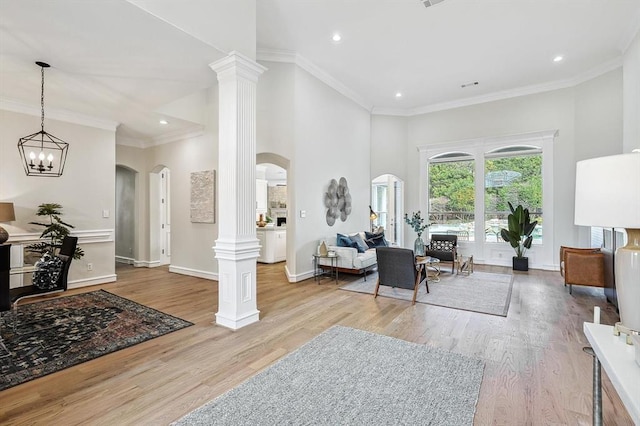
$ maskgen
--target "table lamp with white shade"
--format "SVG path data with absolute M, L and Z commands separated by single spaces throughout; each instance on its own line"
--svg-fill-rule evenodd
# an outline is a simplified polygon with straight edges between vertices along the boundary
M 615 257 L 615 278 L 620 318 L 620 323 L 616 324 L 616 329 L 627 334 L 638 334 L 640 330 L 640 152 L 596 158 L 577 162 L 576 171 L 575 212 L 575 225 L 615 228 L 625 228 L 627 236 L 627 245 L 616 250 Z
M 0 202 L 0 223 L 14 221 L 15 219 L 14 205 L 10 202 Z M 8 240 L 9 236 L 6 230 L 0 226 L 0 244 L 4 243 Z

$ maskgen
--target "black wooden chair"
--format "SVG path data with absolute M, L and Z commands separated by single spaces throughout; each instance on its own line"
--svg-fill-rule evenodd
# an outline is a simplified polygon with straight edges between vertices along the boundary
M 377 297 L 380 285 L 414 290 L 413 292 L 412 304 L 415 304 L 418 290 L 421 283 L 425 282 L 428 293 L 429 291 L 426 275 L 421 274 L 422 268 L 417 268 L 413 250 L 409 249 L 394 247 L 378 247 L 376 250 L 377 259 L 378 279 L 374 293 L 374 298 Z
M 76 249 L 78 238 L 70 236 L 65 236 L 63 240 L 59 253 L 55 257 L 59 258 L 62 262 L 62 268 L 60 272 L 55 274 L 56 280 L 43 288 L 33 285 L 14 288 L 9 290 L 10 304 L 13 309 L 13 324 L 15 329 L 18 312 L 18 303 L 23 299 L 58 293 L 65 292 L 68 287 L 68 274 L 71 262 Z M 36 274 L 41 271 L 35 271 L 34 278 Z
M 457 245 L 458 235 L 432 234 L 430 244 L 426 251 L 425 255 L 439 259 L 442 262 L 451 262 L 452 266 L 451 273 L 454 273 L 455 264 L 457 257 Z

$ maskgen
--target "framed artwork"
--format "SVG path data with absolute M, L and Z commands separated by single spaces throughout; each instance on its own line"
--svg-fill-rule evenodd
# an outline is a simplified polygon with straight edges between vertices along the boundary
M 190 218 L 192 223 L 215 223 L 215 200 L 216 196 L 215 189 L 216 177 L 215 170 L 206 170 L 208 171 L 193 172 L 190 179 L 191 187 L 190 212 Z

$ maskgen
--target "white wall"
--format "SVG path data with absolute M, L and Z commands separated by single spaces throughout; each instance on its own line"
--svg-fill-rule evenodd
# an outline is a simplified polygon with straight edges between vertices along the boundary
M 408 129 L 406 117 L 374 115 L 371 118 L 371 179 L 386 174 L 391 174 L 396 176 L 403 180 L 407 179 L 407 157 L 408 153 L 407 136 Z M 412 149 L 410 154 L 417 155 L 417 153 Z
M 288 201 L 287 242 L 287 272 L 291 281 L 298 281 L 312 275 L 312 253 L 316 250 L 319 240 L 337 232 L 353 232 L 368 229 L 368 211 L 370 188 L 370 116 L 367 111 L 293 64 L 287 63 L 263 62 L 268 69 L 258 82 L 258 107 L 257 152 L 262 156 L 270 153 L 289 161 L 287 188 Z M 346 177 L 353 199 L 353 211 L 345 223 L 338 221 L 332 228 L 326 224 L 323 197 L 331 179 L 337 179 Z M 307 212 L 305 219 L 300 216 L 300 210 Z
M 83 258 L 72 262 L 69 279 L 72 285 L 82 285 L 115 280 L 113 231 L 115 226 L 115 130 L 106 130 L 48 119 L 44 120 L 46 131 L 69 143 L 69 151 L 63 175 L 59 177 L 30 177 L 25 174 L 17 147 L 18 139 L 40 129 L 40 117 L 0 110 L 0 158 L 2 162 L 0 169 L 0 200 L 14 202 L 16 221 L 2 226 L 11 234 L 41 232 L 42 228 L 28 223 L 42 219 L 34 215 L 38 205 L 44 203 L 60 203 L 63 207 L 63 220 L 75 226 L 74 232 L 103 231 L 102 242 L 88 242 L 88 238 L 80 237 L 80 243 L 86 254 Z M 103 210 L 109 211 L 109 218 L 103 218 Z M 87 263 L 92 263 L 93 271 L 87 271 Z
M 621 149 L 622 113 L 622 71 L 618 69 L 572 88 L 564 89 L 409 117 L 407 121 L 407 133 L 405 204 L 405 211 L 426 210 L 426 206 L 420 206 L 419 181 L 420 175 L 417 147 L 478 138 L 499 136 L 549 130 L 558 130 L 559 134 L 554 143 L 553 151 L 554 157 L 553 212 L 555 220 L 553 232 L 554 252 L 559 245 L 588 245 L 587 235 L 573 225 L 574 206 L 575 164 L 577 160 L 595 156 L 619 153 Z M 400 139 L 403 132 L 399 117 L 374 117 L 373 122 L 372 144 L 377 148 L 386 140 L 392 140 L 394 126 Z M 377 171 L 383 170 L 384 161 L 376 157 L 372 162 Z M 392 165 L 398 160 L 390 156 Z M 410 228 L 404 230 L 410 236 Z
M 338 232 L 343 233 L 362 231 L 369 228 L 370 168 L 371 121 L 369 112 L 329 87 L 301 69 L 297 68 L 295 82 L 295 144 L 293 148 L 295 154 L 292 162 L 293 188 L 287 188 L 293 192 L 293 204 L 291 208 L 295 215 L 295 270 L 288 272 L 297 277 L 308 277 L 312 269 L 311 254 L 316 250 L 320 239 Z M 344 223 L 338 219 L 333 227 L 327 226 L 323 198 L 331 179 L 346 178 L 352 197 L 353 211 Z M 300 211 L 306 211 L 306 218 L 300 218 Z
M 623 133 L 622 68 L 615 70 L 576 86 L 575 91 L 575 161 L 616 154 L 623 152 Z
M 624 75 L 623 80 L 624 98 L 623 96 L 624 110 L 624 146 L 623 153 L 628 153 L 635 149 L 640 148 L 640 31 L 638 31 L 625 53 L 623 63 L 623 69 Z
M 117 163 L 138 171 L 138 196 L 137 201 L 140 211 L 138 218 L 137 234 L 140 242 L 139 257 L 135 260 L 143 265 L 156 260 L 151 246 L 155 240 L 149 217 L 156 209 L 150 198 L 150 174 L 162 166 L 169 167 L 171 175 L 170 185 L 171 231 L 171 263 L 170 270 L 217 280 L 217 263 L 214 257 L 213 247 L 218 234 L 218 224 L 191 223 L 190 216 L 190 173 L 208 170 L 218 170 L 218 137 L 217 86 L 207 91 L 207 99 L 205 114 L 205 129 L 201 135 L 178 137 L 172 142 L 141 149 L 121 145 L 117 145 Z

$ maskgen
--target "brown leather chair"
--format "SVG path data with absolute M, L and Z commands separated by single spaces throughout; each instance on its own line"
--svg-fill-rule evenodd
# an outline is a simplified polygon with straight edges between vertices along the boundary
M 605 268 L 604 255 L 598 248 L 576 248 L 560 246 L 560 272 L 564 279 L 565 286 L 569 283 L 570 291 L 570 295 L 572 292 L 572 285 L 576 285 L 600 287 L 605 287 Z

